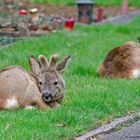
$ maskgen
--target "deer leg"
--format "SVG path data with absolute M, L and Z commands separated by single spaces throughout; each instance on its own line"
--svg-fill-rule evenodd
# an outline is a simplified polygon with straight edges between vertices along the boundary
M 52 102 L 51 101 L 48 105 L 53 108 L 57 108 L 60 107 L 60 104 L 56 101 Z
M 36 98 L 33 102 L 32 104 L 36 106 L 37 108 L 44 109 L 48 110 L 52 108 L 51 107 L 45 103 L 42 99 L 43 98 Z

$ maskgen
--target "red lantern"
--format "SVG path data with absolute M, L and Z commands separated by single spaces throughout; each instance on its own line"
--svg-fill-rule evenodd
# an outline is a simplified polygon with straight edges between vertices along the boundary
M 74 26 L 75 22 L 74 18 L 70 17 L 66 19 L 65 24 L 65 28 L 69 30 L 72 30 Z
M 100 22 L 103 20 L 103 9 L 101 8 L 98 9 L 97 17 L 97 21 Z
M 19 15 L 22 16 L 26 16 L 27 15 L 27 11 L 23 9 L 22 8 L 19 12 Z

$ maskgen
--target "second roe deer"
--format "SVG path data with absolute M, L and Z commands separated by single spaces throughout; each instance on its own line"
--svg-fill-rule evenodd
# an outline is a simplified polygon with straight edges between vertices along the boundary
M 98 69 L 98 74 L 102 77 L 118 78 L 127 79 L 135 79 L 140 78 L 140 44 L 132 41 L 130 41 L 123 44 L 124 45 L 115 48 L 110 51 L 107 55 L 103 62 Z

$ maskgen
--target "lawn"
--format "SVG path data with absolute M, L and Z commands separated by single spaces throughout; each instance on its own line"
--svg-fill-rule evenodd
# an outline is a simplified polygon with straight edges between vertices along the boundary
M 30 39 L 18 42 L 10 47 L 0 50 L 0 69 L 12 65 L 20 65 L 29 71 L 28 58 L 31 55 L 35 55 L 36 57 L 40 54 L 45 54 L 49 59 L 49 56 L 55 53 L 59 54 L 61 58 L 67 55 L 71 55 L 72 59 L 64 76 L 65 81 L 66 79 L 67 90 L 65 98 L 60 108 L 49 111 L 34 110 L 30 111 L 23 110 L 15 111 L 1 111 L 0 116 L 0 140 L 20 140 L 18 139 L 26 140 L 65 140 L 84 133 L 90 128 L 95 128 L 101 123 L 105 123 L 120 116 L 124 116 L 129 110 L 137 111 L 140 107 L 140 84 L 139 80 L 122 80 L 100 79 L 95 71 L 104 58 L 107 52 L 112 48 L 122 44 L 126 41 L 131 40 L 137 41 L 135 40 L 140 34 L 140 18 L 137 18 L 134 22 L 128 25 L 120 26 L 108 24 L 104 25 L 88 26 L 83 26 L 77 25 L 71 33 L 67 31 L 50 33 L 46 36 L 34 39 Z
M 30 0 L 31 2 L 46 3 L 54 4 L 65 5 L 74 5 L 76 1 L 74 0 L 64 0 L 66 1 L 58 0 Z M 113 5 L 117 6 L 116 5 L 120 6 L 122 2 L 122 0 L 92 0 L 95 1 L 97 5 L 99 5 L 104 6 L 102 5 L 107 6 L 113 6 L 111 5 L 115 6 Z M 140 6 L 140 1 L 138 0 L 128 0 L 129 4 L 132 6 Z

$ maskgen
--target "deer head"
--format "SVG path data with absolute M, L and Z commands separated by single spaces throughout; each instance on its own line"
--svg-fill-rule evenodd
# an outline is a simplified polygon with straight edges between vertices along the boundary
M 66 67 L 66 63 L 67 65 L 69 58 L 70 60 L 70 56 L 64 57 L 57 65 L 58 55 L 56 54 L 51 56 L 49 62 L 47 59 L 44 55 L 39 55 L 38 60 L 34 57 L 32 55 L 29 59 L 29 63 L 31 68 L 32 74 L 36 81 L 38 87 L 42 95 L 42 97 L 45 102 L 49 102 L 56 101 L 61 102 L 64 96 L 65 90 L 65 83 L 61 75 L 64 71 Z

